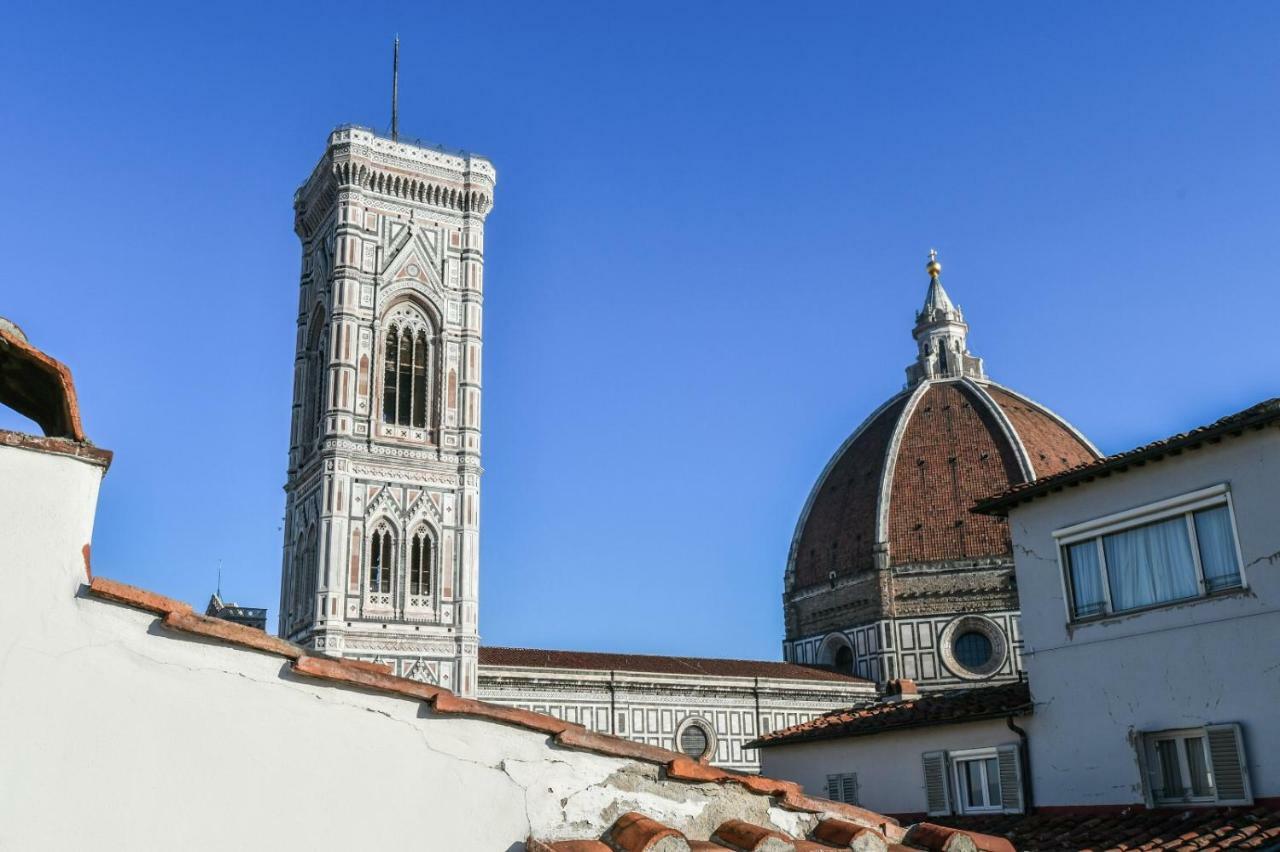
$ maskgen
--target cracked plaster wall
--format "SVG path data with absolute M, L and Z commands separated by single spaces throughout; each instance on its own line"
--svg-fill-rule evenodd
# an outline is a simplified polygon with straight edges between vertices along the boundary
M 1023 617 L 1024 658 L 1036 704 L 1034 716 L 1028 720 L 1036 801 L 1041 805 L 1139 804 L 1144 798 L 1131 733 L 1238 721 L 1242 726 L 1254 796 L 1280 796 L 1280 600 L 1280 430 L 1269 428 L 1087 483 L 1014 508 L 1010 515 Z M 1063 581 L 1052 530 L 1225 482 L 1230 486 L 1249 591 L 1074 626 L 1068 625 Z
M 338 849 L 519 850 L 531 832 L 545 838 L 598 835 L 620 814 L 634 808 L 703 838 L 729 815 L 803 832 L 814 818 L 771 807 L 771 801 L 734 786 L 662 781 L 657 767 L 552 746 L 543 734 L 481 720 L 435 716 L 420 702 L 327 685 L 294 676 L 281 658 L 166 632 L 151 614 L 76 595 L 86 578 L 81 548 L 90 538 L 101 469 L 82 461 L 0 446 L 0 480 L 23 486 L 0 489 L 0 569 L 11 593 L 0 599 L 0 849 L 172 849 Z

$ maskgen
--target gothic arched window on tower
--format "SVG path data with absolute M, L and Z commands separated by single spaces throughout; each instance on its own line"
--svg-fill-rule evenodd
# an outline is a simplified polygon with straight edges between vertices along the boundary
M 395 566 L 395 538 L 394 533 L 387 521 L 380 521 L 369 538 L 369 555 L 368 592 L 371 602 L 376 603 L 389 604 L 393 573 Z
M 414 605 L 422 605 L 431 592 L 432 541 L 425 527 L 417 531 L 410 542 L 408 580 L 410 603 Z
M 323 312 L 318 308 L 312 318 L 309 329 L 309 339 L 305 362 L 306 375 L 305 380 L 305 397 L 303 401 L 303 415 L 302 432 L 303 443 L 309 445 L 320 432 L 319 423 L 322 414 L 325 385 L 325 339 L 323 335 Z
M 383 387 L 383 419 L 387 424 L 423 429 L 427 426 L 429 408 L 428 383 L 430 364 L 430 343 L 425 329 L 407 324 L 392 324 L 388 329 L 385 348 Z

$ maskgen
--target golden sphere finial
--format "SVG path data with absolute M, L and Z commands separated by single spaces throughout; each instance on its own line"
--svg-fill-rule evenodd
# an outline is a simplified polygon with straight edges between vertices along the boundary
M 930 249 L 929 254 L 929 260 L 926 266 L 926 270 L 931 277 L 938 277 L 942 268 L 941 264 L 937 259 L 938 254 L 936 249 Z

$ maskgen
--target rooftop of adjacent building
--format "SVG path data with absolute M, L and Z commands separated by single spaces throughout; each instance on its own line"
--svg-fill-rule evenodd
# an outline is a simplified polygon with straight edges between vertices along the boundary
M 536 668 L 541 669 L 609 671 L 695 676 L 757 678 L 818 681 L 835 684 L 872 686 L 872 681 L 824 669 L 785 662 L 597 652 L 552 650 L 482 646 L 479 650 L 479 664 L 484 667 Z
M 834 710 L 802 723 L 765 734 L 747 746 L 757 748 L 848 737 L 870 735 L 921 727 L 962 723 L 1027 714 L 1033 712 L 1029 685 L 1024 681 L 994 686 L 975 687 L 919 694 L 911 681 L 898 681 L 890 685 L 890 700 L 866 706 Z
M 971 511 L 982 514 L 1004 515 L 1015 506 L 1056 492 L 1182 454 L 1220 443 L 1225 438 L 1236 437 L 1268 427 L 1280 425 L 1280 397 L 1273 397 L 1204 425 L 1118 453 L 1090 460 L 1028 482 L 1017 484 L 978 501 Z

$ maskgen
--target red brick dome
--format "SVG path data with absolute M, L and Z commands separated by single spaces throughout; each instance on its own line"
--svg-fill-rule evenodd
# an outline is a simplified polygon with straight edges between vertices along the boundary
M 1027 481 L 1097 458 L 1098 452 L 1075 428 L 1037 403 L 984 379 L 979 361 L 971 368 L 952 354 L 951 369 L 968 375 L 933 377 L 921 374 L 915 383 L 877 409 L 838 450 L 818 480 L 801 515 L 788 561 L 788 588 L 802 588 L 874 569 L 879 551 L 891 566 L 1011 557 L 1010 537 L 1004 520 L 968 512 L 974 501 Z

